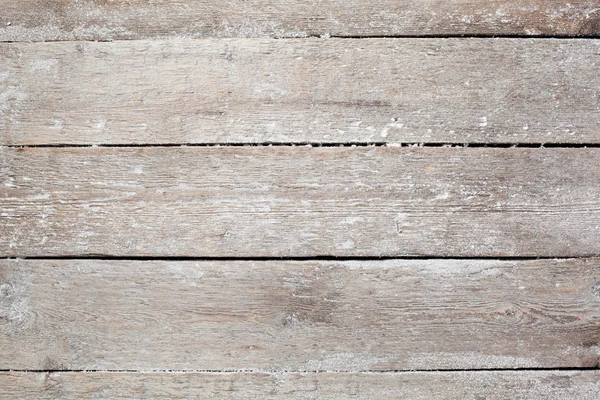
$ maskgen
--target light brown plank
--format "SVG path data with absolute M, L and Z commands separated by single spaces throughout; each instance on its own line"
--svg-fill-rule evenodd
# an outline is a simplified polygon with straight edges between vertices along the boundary
M 102 43 L 40 43 L 0 44 L 0 145 L 43 144 L 313 142 L 321 143 L 382 142 L 600 143 L 600 73 L 600 40 L 446 39 L 351 39 L 263 40 L 240 39 L 234 40 L 185 40 Z
M 217 370 L 253 369 L 299 371 L 432 370 L 439 369 L 596 367 L 600 348 L 600 259 L 593 259 L 523 261 L 447 260 L 327 261 L 199 261 L 177 262 L 173 261 L 1 260 L 0 368 L 4 369 Z
M 320 1 L 244 0 L 223 1 L 213 0 L 102 1 L 98 0 L 42 0 L 34 1 L 0 0 L 0 41 L 95 40 L 134 39 L 173 37 L 302 37 L 310 35 L 361 36 L 404 35 L 567 35 L 600 35 L 598 4 L 597 0 L 474 0 L 470 1 L 396 0 L 355 1 L 331 0 Z
M 301 400 L 320 399 L 397 399 L 428 400 L 434 399 L 479 400 L 501 400 L 510 399 L 533 400 L 597 400 L 600 396 L 600 372 L 543 371 L 535 372 L 529 371 L 509 372 L 471 372 L 362 373 L 133 373 L 24 373 L 14 372 L 0 373 L 0 397 L 7 400 L 48 399 L 157 399 L 272 399 Z
M 343 147 L 281 147 L 222 147 L 56 148 L 0 149 L 0 255 L 5 256 L 49 256 L 97 254 L 120 256 L 268 257 L 281 256 L 389 256 L 410 255 L 435 256 L 544 256 L 557 257 L 599 255 L 600 249 L 600 149 Z

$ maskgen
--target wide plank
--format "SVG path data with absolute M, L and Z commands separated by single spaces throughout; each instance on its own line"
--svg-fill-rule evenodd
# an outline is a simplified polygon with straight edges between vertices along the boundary
M 235 370 L 334 371 L 597 367 L 600 348 L 600 259 L 580 259 L 519 261 L 469 260 L 290 261 L 126 261 L 78 260 L 1 260 L 0 265 L 0 368 L 26 370 Z
M 151 1 L 41 0 L 34 1 L 0 0 L 0 41 L 108 40 L 119 39 L 139 39 L 173 37 L 298 37 L 326 35 L 343 36 L 463 35 L 521 35 L 600 36 L 600 16 L 597 0 L 452 0 L 444 1 L 378 0 L 366 1 L 318 0 L 291 1 L 275 0 L 155 0 Z
M 506 39 L 330 39 L 277 40 L 259 39 L 202 40 L 180 39 L 176 40 L 103 43 L 0 43 L 0 145 L 208 143 L 381 143 L 600 143 L 600 40 Z
M 599 148 L 505 148 L 329 147 L 272 146 L 268 147 L 14 148 L 0 148 L 0 255 L 9 257 L 106 255 L 110 256 L 263 257 L 368 256 L 566 257 L 600 255 L 600 152 Z
M 54 373 L 0 372 L 0 397 L 5 400 L 16 399 L 20 400 L 57 399 L 67 400 L 92 399 L 153 399 L 157 400 L 178 399 L 237 399 L 294 400 L 341 399 L 366 400 L 395 399 L 428 400 L 434 399 L 461 400 L 504 400 L 509 399 L 532 400 L 597 400 L 600 396 L 600 371 L 512 371 L 494 372 L 479 371 L 473 372 L 342 373 L 167 373 L 60 372 Z

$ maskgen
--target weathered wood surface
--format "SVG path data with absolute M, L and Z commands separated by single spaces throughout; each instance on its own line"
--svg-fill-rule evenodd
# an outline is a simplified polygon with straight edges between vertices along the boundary
M 600 56 L 600 40 L 507 39 L 341 39 L 271 40 L 265 39 L 183 40 L 104 43 L 34 43 L 0 44 L 0 144 L 74 144 L 304 142 L 419 142 L 600 143 Z
M 461 400 L 504 400 L 509 399 L 532 400 L 597 400 L 600 396 L 600 372 L 594 371 L 577 372 L 569 371 L 509 371 L 505 372 L 472 372 L 356 373 L 139 373 L 76 372 L 72 373 L 34 373 L 8 372 L 0 373 L 0 397 L 7 400 L 50 399 L 74 400 L 85 399 L 199 399 L 263 399 L 267 400 L 354 399 L 364 400 L 397 399 L 428 400 L 434 399 Z
M 256 369 L 298 371 L 431 370 L 440 369 L 597 367 L 600 347 L 600 259 L 593 259 L 521 261 L 453 260 L 320 261 L 183 261 L 1 260 L 0 367 L 5 369 L 216 370 Z
M 77 256 L 91 254 L 122 256 L 267 257 L 282 256 L 502 256 L 559 257 L 599 255 L 600 249 L 600 148 L 513 148 L 307 147 L 261 147 L 21 148 L 0 148 L 0 255 L 5 256 Z
M 593 35 L 600 35 L 600 16 L 597 0 L 474 0 L 470 1 L 398 0 L 353 1 L 333 0 L 318 1 L 248 0 L 219 1 L 215 0 L 102 1 L 94 0 L 48 0 L 34 1 L 0 0 L 0 41 L 95 40 L 134 39 L 173 37 L 301 37 L 312 35 L 359 36 L 403 35 Z

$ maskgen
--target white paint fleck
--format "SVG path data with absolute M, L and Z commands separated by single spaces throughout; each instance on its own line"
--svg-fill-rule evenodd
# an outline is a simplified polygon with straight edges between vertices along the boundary
M 33 71 L 43 71 L 48 72 L 58 64 L 58 60 L 56 59 L 46 59 L 44 60 L 38 60 L 32 61 L 30 64 L 32 72 Z
M 381 137 L 387 137 L 390 129 L 400 129 L 404 127 L 404 124 L 402 123 L 397 122 L 398 120 L 394 118 L 392 118 L 392 122 L 385 125 L 381 132 Z
M 487 116 L 484 116 L 479 118 L 479 126 L 482 127 L 486 127 L 488 125 L 488 121 Z
M 63 123 L 61 120 L 57 119 L 53 119 L 51 120 L 52 124 L 50 127 L 50 129 L 59 131 L 63 129 Z
M 404 231 L 406 227 L 410 226 L 410 222 L 408 224 L 409 214 L 405 213 L 397 213 L 397 214 L 394 220 L 396 232 L 397 234 L 401 235 Z
M 446 199 L 450 197 L 450 194 L 448 192 L 444 192 L 444 193 L 439 194 L 433 199 L 436 200 L 441 200 Z
M 169 264 L 171 271 L 176 278 L 182 280 L 180 281 L 194 287 L 198 286 L 197 285 L 197 281 L 201 279 L 204 275 L 204 274 L 199 263 L 197 263 L 193 266 L 191 266 L 187 263 L 177 263 L 173 264 Z
M 341 243 L 341 246 L 340 244 L 339 248 L 344 249 L 352 249 L 356 247 L 354 241 L 350 240 L 346 240 L 345 242 Z
M 343 220 L 340 223 L 344 225 L 353 225 L 364 220 L 363 219 L 362 217 L 348 217 Z
M 5 182 L 4 181 L 4 186 L 9 187 L 16 187 L 15 183 L 14 185 L 15 180 L 14 178 L 9 176 Z
M 532 368 L 540 365 L 533 359 L 522 357 L 489 354 L 482 354 L 478 352 L 467 352 L 451 353 L 437 352 L 431 355 L 421 354 L 408 360 L 408 364 L 415 368 L 437 368 L 441 369 L 456 368 L 462 368 L 467 369 L 480 368 L 484 365 L 490 368 L 515 368 L 519 367 L 523 368 L 527 367 Z
M 44 193 L 46 194 L 40 194 L 32 195 L 27 197 L 27 200 L 46 200 L 51 198 L 51 195 L 48 193 Z
M 92 126 L 92 128 L 98 131 L 103 132 L 105 128 L 107 122 L 105 118 L 103 118 L 93 121 Z
M 179 190 L 193 190 L 196 188 L 192 185 L 191 185 L 184 183 L 178 183 L 177 188 Z
M 308 369 L 313 370 L 337 371 L 342 370 L 360 371 L 369 370 L 375 368 L 377 365 L 386 361 L 384 358 L 368 356 L 346 352 L 345 353 L 341 353 L 326 355 L 322 359 L 308 361 L 307 365 Z

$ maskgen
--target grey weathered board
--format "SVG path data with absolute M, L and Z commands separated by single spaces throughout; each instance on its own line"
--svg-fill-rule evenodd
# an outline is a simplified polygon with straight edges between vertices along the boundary
M 589 35 L 600 36 L 600 15 L 598 0 L 474 0 L 470 1 L 456 0 L 375 0 L 371 1 L 317 0 L 290 1 L 278 0 L 233 0 L 229 1 L 187 0 L 122 1 L 108 0 L 40 0 L 36 1 L 0 0 L 0 41 L 95 40 L 134 39 L 173 37 L 302 37 L 313 35 L 355 36 L 410 35 L 557 35 L 564 36 Z
M 0 260 L 0 349 L 0 364 L 4 369 L 51 370 L 239 370 L 334 371 L 597 367 L 600 347 L 600 259 L 519 261 L 469 260 L 289 261 L 113 261 L 89 260 Z
M 600 249 L 600 148 L 506 148 L 330 147 L 267 147 L 15 148 L 0 148 L 0 252 L 5 256 L 77 256 L 95 254 L 118 256 L 267 257 L 294 256 L 476 256 L 561 257 L 599 255 Z
M 260 39 L 139 41 L 107 43 L 0 43 L 0 145 L 71 144 L 326 142 L 415 142 L 600 143 L 600 40 L 511 39 L 327 39 L 278 40 Z
M 600 396 L 600 371 L 516 371 L 490 372 L 474 372 L 346 373 L 139 373 L 76 372 L 42 373 L 0 372 L 0 396 L 4 399 L 32 400 L 45 399 L 77 400 L 84 399 L 145 400 L 150 398 L 155 400 L 180 399 L 230 399 L 299 400 L 342 399 L 365 400 L 398 399 L 427 400 L 437 399 L 458 400 L 504 400 L 509 399 L 532 400 L 597 400 Z

